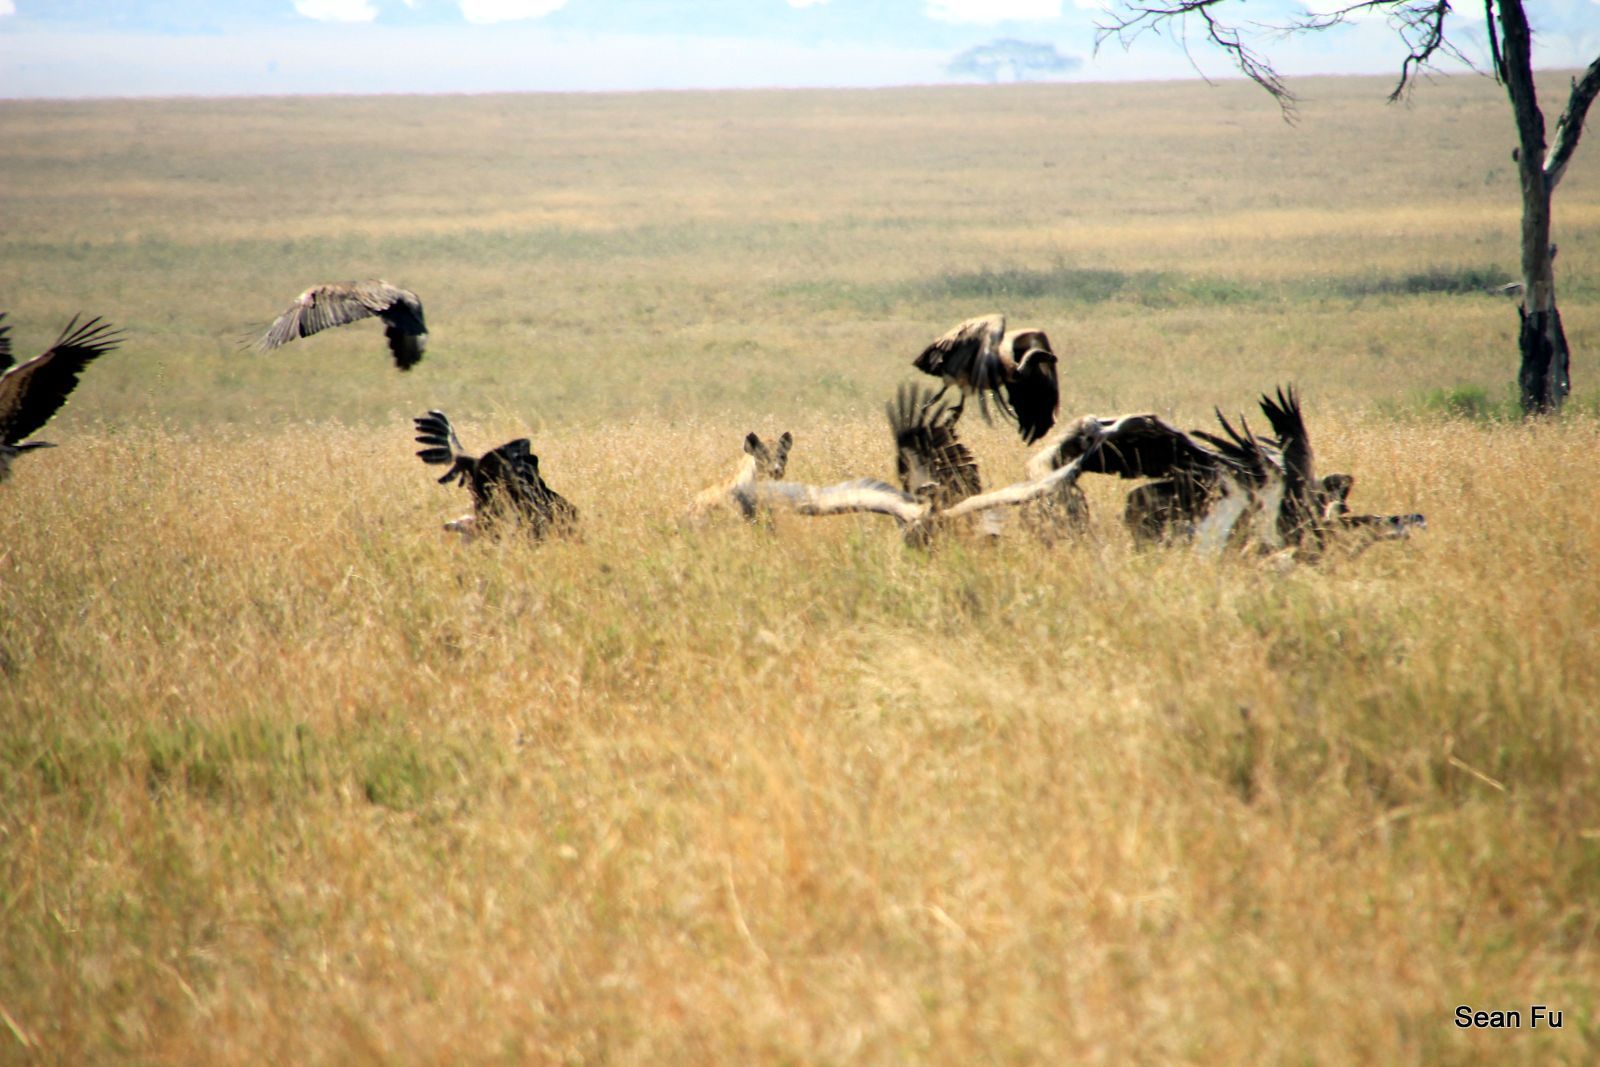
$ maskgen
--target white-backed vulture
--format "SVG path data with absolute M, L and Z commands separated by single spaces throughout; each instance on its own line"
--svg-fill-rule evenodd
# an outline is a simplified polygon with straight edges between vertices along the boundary
M 332 327 L 341 326 L 374 316 L 383 320 L 389 348 L 397 369 L 407 371 L 421 360 L 426 349 L 427 331 L 421 302 L 415 293 L 380 279 L 318 285 L 304 291 L 272 324 L 255 345 L 263 352 Z
M 537 540 L 552 534 L 568 535 L 576 529 L 578 510 L 546 484 L 539 471 L 539 461 L 526 437 L 512 440 L 478 457 L 465 452 L 445 413 L 434 410 L 414 419 L 417 442 L 426 446 L 416 453 L 426 464 L 450 466 L 438 480 L 442 485 L 453 480 L 469 489 L 475 506 L 472 515 L 445 524 L 445 528 L 470 538 L 480 533 L 492 533 L 508 526 L 524 528 Z
M 1031 444 L 1043 437 L 1054 423 L 1059 404 L 1058 361 L 1044 332 L 1033 328 L 1007 331 L 1005 315 L 996 313 L 964 321 L 926 347 L 912 362 L 917 369 L 943 380 L 944 385 L 933 399 L 937 400 L 953 385 L 962 395 L 955 409 L 958 417 L 968 394 L 978 394 L 981 412 L 988 418 L 987 397 L 991 392 L 1000 410 L 1017 424 L 1022 441 Z
M 75 315 L 50 348 L 38 356 L 14 366 L 8 325 L 3 324 L 4 313 L 0 313 L 0 482 L 8 478 L 13 460 L 23 452 L 54 446 L 48 441 L 24 440 L 44 426 L 64 404 L 88 364 L 121 343 L 124 337 L 98 316 L 80 325 Z
M 1152 414 L 1111 418 L 1080 418 L 1033 456 L 1028 465 L 1033 478 L 1096 450 L 1083 469 L 1130 479 L 1153 478 L 1129 492 L 1124 518 L 1138 541 L 1155 541 L 1177 536 L 1196 539 L 1203 547 L 1220 547 L 1233 533 L 1239 520 L 1249 517 L 1242 537 L 1270 550 L 1291 545 L 1312 556 L 1322 548 L 1328 534 L 1339 529 L 1359 529 L 1374 537 L 1403 536 L 1412 528 L 1426 525 L 1421 515 L 1389 516 L 1351 515 L 1346 502 L 1353 479 L 1346 474 L 1315 478 L 1312 451 L 1297 395 L 1291 387 L 1260 398 L 1260 406 L 1277 436 L 1258 438 L 1243 419 L 1237 427 L 1218 411 L 1221 433 L 1178 430 Z

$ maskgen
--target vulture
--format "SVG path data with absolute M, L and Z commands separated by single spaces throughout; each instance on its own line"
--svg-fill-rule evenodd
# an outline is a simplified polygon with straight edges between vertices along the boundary
M 52 446 L 49 442 L 23 440 L 44 427 L 65 402 L 88 363 L 118 346 L 124 338 L 98 316 L 80 325 L 75 315 L 52 346 L 42 354 L 15 366 L 11 351 L 9 325 L 3 324 L 4 313 L 0 313 L 0 482 L 9 476 L 11 462 L 23 452 Z
M 1085 470 L 1129 479 L 1157 478 L 1134 489 L 1129 495 L 1124 518 L 1139 541 L 1159 540 L 1176 530 L 1192 535 L 1195 524 L 1204 516 L 1223 479 L 1238 481 L 1254 473 L 1247 443 L 1226 451 L 1172 426 L 1152 413 L 1113 418 L 1084 417 L 1075 421 L 1029 460 L 1028 474 L 1035 478 L 1086 455 Z M 1113 424 L 1119 428 L 1114 435 L 1108 433 Z
M 1220 433 L 1197 430 L 1186 434 L 1149 413 L 1112 419 L 1089 417 L 1077 420 L 1030 459 L 1028 472 L 1034 478 L 1081 459 L 1085 471 L 1149 480 L 1130 491 L 1123 518 L 1139 542 L 1153 542 L 1179 536 L 1194 539 L 1202 548 L 1219 549 L 1232 537 L 1237 524 L 1248 516 L 1247 538 L 1270 550 L 1292 545 L 1309 556 L 1321 552 L 1330 534 L 1340 530 L 1362 530 L 1374 539 L 1407 536 L 1411 529 L 1426 526 L 1422 515 L 1351 515 L 1346 501 L 1354 479 L 1344 473 L 1315 478 L 1310 441 L 1295 390 L 1279 388 L 1274 396 L 1261 396 L 1260 407 L 1276 436 L 1260 439 L 1242 418 L 1237 427 L 1218 410 Z
M 981 492 L 981 479 L 977 464 L 969 448 L 958 439 L 955 428 L 961 410 L 935 404 L 936 396 L 924 403 L 916 386 L 902 385 L 886 410 L 896 454 L 897 477 L 904 492 L 911 494 L 925 492 L 931 504 L 944 509 Z
M 306 337 L 328 328 L 344 325 L 374 316 L 383 321 L 390 351 L 398 370 L 407 371 L 421 360 L 426 349 L 427 331 L 421 301 L 415 293 L 381 280 L 320 284 L 304 291 L 272 324 L 256 344 L 258 350 L 267 351 L 299 338 Z
M 962 396 L 954 410 L 957 418 L 969 394 L 978 394 L 981 412 L 988 418 L 987 394 L 992 393 L 1000 410 L 1017 424 L 1021 439 L 1029 445 L 1041 439 L 1053 426 L 1059 404 L 1057 358 L 1044 331 L 1036 329 L 1006 330 L 1005 316 L 997 313 L 964 321 L 926 347 L 912 362 L 918 370 L 942 379 L 945 385 L 929 401 L 930 405 L 954 385 Z
M 735 491 L 747 499 L 749 508 L 762 507 L 813 516 L 863 512 L 889 515 L 901 526 L 908 543 L 925 546 L 948 520 L 971 514 L 983 514 L 997 508 L 1016 506 L 1068 488 L 1085 468 L 1090 451 L 1037 477 L 989 492 L 979 492 L 978 470 L 969 450 L 958 440 L 953 429 L 959 413 L 937 403 L 937 396 L 924 401 L 919 390 L 903 388 L 887 409 L 897 453 L 900 487 L 872 478 L 861 478 L 825 487 L 782 481 L 756 481 Z
M 1426 528 L 1425 516 L 1416 513 L 1396 515 L 1352 514 L 1347 501 L 1355 480 L 1351 475 L 1339 473 L 1317 478 L 1314 472 L 1313 455 L 1298 396 L 1292 387 L 1278 389 L 1275 397 L 1261 396 L 1259 403 L 1277 438 L 1270 442 L 1269 456 L 1277 452 L 1284 475 L 1284 496 L 1278 516 L 1278 533 L 1285 543 L 1321 549 L 1331 533 L 1343 530 L 1359 530 L 1373 539 L 1404 538 L 1414 528 Z
M 471 539 L 475 534 L 495 532 L 509 524 L 525 527 L 539 541 L 551 533 L 569 534 L 576 528 L 578 510 L 546 484 L 540 474 L 538 457 L 532 453 L 528 438 L 518 438 L 478 457 L 465 453 L 445 413 L 432 409 L 425 415 L 414 419 L 417 442 L 426 446 L 416 453 L 426 464 L 450 466 L 438 480 L 442 485 L 453 480 L 469 489 L 473 500 L 473 514 L 446 524 L 445 528 Z

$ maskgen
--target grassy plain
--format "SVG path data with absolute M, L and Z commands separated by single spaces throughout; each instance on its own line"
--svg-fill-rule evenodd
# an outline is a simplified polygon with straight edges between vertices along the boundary
M 1508 396 L 1516 315 L 1482 288 L 1515 275 L 1516 197 L 1506 105 L 1487 81 L 1446 80 L 1385 108 L 1382 82 L 1312 81 L 1297 129 L 1244 86 L 1064 86 L 838 92 L 0 104 L 0 297 L 25 355 L 80 309 L 128 327 L 127 347 L 99 363 L 0 498 L 0 1060 L 176 1062 L 1589 1062 L 1600 1045 L 1600 660 L 1600 480 L 1589 354 L 1600 348 L 1600 169 L 1584 148 L 1557 196 L 1558 268 L 1579 393 L 1569 417 L 1540 426 L 1453 416 L 1448 399 Z M 1013 529 L 997 551 L 959 541 L 922 555 L 874 520 L 680 527 L 692 491 L 730 471 L 745 430 L 796 432 L 792 475 L 814 481 L 890 472 L 881 407 L 921 343 L 965 316 L 997 308 L 1047 327 L 1063 354 L 1064 415 L 1150 409 L 1191 424 L 1286 380 L 1302 387 L 1322 469 L 1354 471 L 1358 506 L 1428 513 L 1426 536 L 1309 568 L 1132 549 L 1118 527 L 1120 486 L 1091 486 L 1098 533 L 1085 543 L 1042 549 Z M 548 477 L 584 514 L 579 542 L 457 546 L 437 526 L 466 505 L 411 457 L 410 415 L 445 408 L 473 447 L 531 433 Z M 417 289 L 434 330 L 428 359 L 408 376 L 388 369 L 376 328 L 352 327 L 260 357 L 235 346 L 310 282 L 375 274 Z M 972 419 L 969 434 L 992 482 L 1021 469 L 1022 447 Z M 1524 1030 L 1472 1033 L 1454 1027 L 1456 1005 L 1523 1011 Z M 1526 1029 L 1533 1003 L 1565 1011 L 1562 1030 Z

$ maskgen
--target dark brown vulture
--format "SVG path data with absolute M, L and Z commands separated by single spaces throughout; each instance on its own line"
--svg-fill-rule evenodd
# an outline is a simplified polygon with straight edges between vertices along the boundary
M 48 442 L 23 440 L 49 422 L 78 383 L 80 374 L 90 362 L 119 345 L 124 338 L 98 317 L 80 325 L 75 315 L 49 350 L 19 365 L 13 365 L 8 326 L 0 323 L 0 482 L 8 477 L 12 461 L 23 452 L 53 446 Z
M 947 508 L 982 491 L 978 465 L 968 447 L 958 439 L 955 429 L 960 409 L 934 404 L 935 397 L 925 401 L 916 386 L 902 384 L 897 391 L 896 399 L 885 406 L 896 451 L 896 471 L 902 490 L 913 495 L 925 495 L 938 508 Z
M 1280 455 L 1284 478 L 1284 495 L 1278 518 L 1279 533 L 1285 543 L 1304 546 L 1316 550 L 1323 547 L 1329 534 L 1342 530 L 1357 530 L 1375 539 L 1406 537 L 1412 528 L 1426 528 L 1426 519 L 1420 514 L 1391 515 L 1351 514 L 1347 501 L 1355 479 L 1349 474 L 1334 474 L 1319 478 L 1315 476 L 1312 451 L 1296 390 L 1279 388 L 1274 398 L 1262 394 L 1259 403 L 1277 437 L 1267 443 Z
M 431 409 L 426 415 L 414 419 L 418 443 L 427 446 L 416 453 L 426 464 L 450 466 L 438 480 L 442 485 L 453 480 L 469 489 L 475 506 L 472 516 L 446 523 L 446 528 L 470 538 L 479 533 L 493 533 L 509 524 L 527 529 L 536 540 L 553 533 L 565 535 L 575 531 L 578 515 L 575 507 L 544 483 L 539 470 L 539 462 L 527 438 L 514 439 L 479 457 L 465 453 L 445 413 Z
M 1017 424 L 1021 438 L 1030 444 L 1042 438 L 1054 423 L 1059 403 L 1057 359 L 1044 332 L 1036 329 L 1006 331 L 1003 314 L 992 314 L 963 322 L 925 348 L 912 364 L 919 370 L 942 379 L 945 384 L 929 403 L 939 399 L 953 385 L 962 395 L 954 411 L 958 418 L 968 394 L 978 394 L 981 412 L 988 418 L 987 396 L 992 393 L 1000 410 Z
M 1237 427 L 1218 411 L 1221 433 L 1180 431 L 1151 414 L 1105 419 L 1087 417 L 1076 421 L 1030 460 L 1028 471 L 1033 478 L 1082 458 L 1085 471 L 1152 480 L 1133 489 L 1128 496 L 1124 519 L 1139 541 L 1156 541 L 1178 536 L 1197 540 L 1204 547 L 1219 548 L 1233 537 L 1233 528 L 1242 519 L 1249 519 L 1248 539 L 1270 550 L 1292 545 L 1312 556 L 1322 549 L 1330 532 L 1357 528 L 1376 538 L 1406 536 L 1411 528 L 1426 526 L 1421 515 L 1390 516 L 1350 515 L 1346 500 L 1353 481 L 1348 474 L 1314 478 L 1310 441 L 1294 389 L 1278 390 L 1276 397 L 1261 396 L 1260 405 L 1277 437 L 1258 438 L 1243 419 Z
M 258 350 L 265 351 L 331 327 L 341 326 L 374 316 L 383 321 L 390 351 L 399 370 L 406 371 L 421 361 L 426 348 L 427 331 L 421 302 L 415 293 L 379 280 L 318 285 L 306 290 L 273 323 L 256 344 Z

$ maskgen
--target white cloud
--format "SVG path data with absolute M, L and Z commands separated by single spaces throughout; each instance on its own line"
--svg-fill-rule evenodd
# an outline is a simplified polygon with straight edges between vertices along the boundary
M 352 23 L 374 21 L 379 11 L 369 0 L 295 0 L 294 7 L 303 16 L 319 21 Z
M 1324 18 L 1353 7 L 1358 0 L 1304 0 L 1304 6 L 1308 15 L 1317 18 Z M 1387 21 L 1391 13 L 1387 10 L 1370 8 L 1351 12 L 1344 17 L 1344 21 L 1352 23 L 1363 21 Z
M 10 15 L 14 15 L 16 12 L 14 0 L 0 0 L 0 16 Z
M 460 0 L 460 8 L 464 17 L 469 23 L 484 24 L 540 18 L 564 7 L 567 0 Z
M 954 23 L 974 23 L 991 24 L 1006 20 L 1046 20 L 1059 18 L 1062 13 L 1063 0 L 929 0 L 924 14 L 935 20 Z

